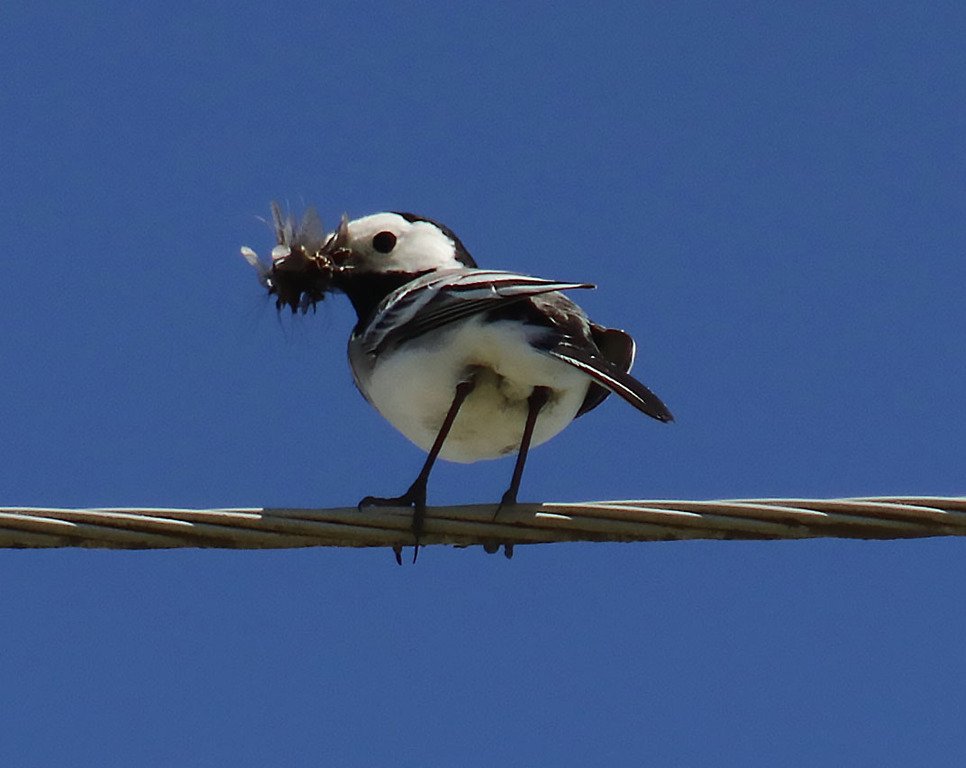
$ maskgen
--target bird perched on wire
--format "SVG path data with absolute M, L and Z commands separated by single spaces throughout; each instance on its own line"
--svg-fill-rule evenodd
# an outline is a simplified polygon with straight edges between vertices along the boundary
M 393 497 L 366 496 L 358 506 L 411 506 L 416 560 L 426 507 L 428 477 L 437 458 L 466 463 L 517 453 L 511 481 L 497 509 L 516 503 L 528 450 L 554 437 L 576 418 L 596 408 L 612 391 L 643 413 L 662 422 L 672 422 L 672 414 L 656 395 L 630 374 L 636 345 L 629 334 L 594 323 L 564 292 L 595 287 L 591 284 L 563 282 L 479 268 L 457 236 L 447 226 L 411 213 L 380 213 L 349 221 L 344 216 L 338 230 L 326 236 L 312 211 L 299 223 L 273 206 L 277 242 L 270 264 L 262 263 L 251 249 L 242 248 L 243 255 L 259 272 L 261 281 L 277 298 L 277 306 L 305 310 L 333 291 L 347 295 L 359 317 L 348 342 L 348 358 L 357 387 L 369 403 L 428 456 L 414 483 L 401 495 Z

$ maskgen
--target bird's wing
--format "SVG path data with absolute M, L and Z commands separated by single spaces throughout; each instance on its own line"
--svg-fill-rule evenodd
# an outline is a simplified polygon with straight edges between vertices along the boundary
M 363 331 L 359 340 L 364 350 L 370 354 L 379 353 L 449 324 L 476 314 L 500 309 L 535 296 L 560 291 L 595 287 L 591 284 L 554 281 L 502 271 L 471 269 L 454 269 L 434 272 L 405 284 L 387 297 L 377 309 Z

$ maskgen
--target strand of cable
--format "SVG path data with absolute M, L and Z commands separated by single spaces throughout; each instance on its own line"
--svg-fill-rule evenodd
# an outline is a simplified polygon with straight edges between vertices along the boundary
M 825 537 L 868 539 L 889 539 L 966 535 L 966 497 L 869 497 L 840 499 L 807 499 L 785 498 L 701 501 L 643 500 L 526 504 L 504 509 L 494 518 L 494 505 L 472 505 L 428 508 L 421 544 L 482 545 L 490 549 L 503 545 L 582 541 L 617 542 L 705 539 L 736 540 L 771 540 Z M 0 507 L 0 548 L 78 547 L 128 549 L 191 547 L 249 549 L 324 546 L 347 547 L 396 547 L 412 545 L 411 509 L 371 508 L 298 509 L 294 508 L 177 509 L 141 508 L 69 509 L 23 507 Z

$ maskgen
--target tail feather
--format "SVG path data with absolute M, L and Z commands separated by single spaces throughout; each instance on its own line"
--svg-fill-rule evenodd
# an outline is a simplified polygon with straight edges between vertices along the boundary
M 548 350 L 548 354 L 572 365 L 590 376 L 599 384 L 614 393 L 645 414 L 662 422 L 673 422 L 673 416 L 661 399 L 635 378 L 604 359 L 584 349 L 563 344 Z

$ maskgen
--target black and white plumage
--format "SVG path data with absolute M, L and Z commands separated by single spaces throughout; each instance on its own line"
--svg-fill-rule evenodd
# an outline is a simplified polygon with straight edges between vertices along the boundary
M 429 473 L 437 457 L 459 462 L 472 462 L 518 453 L 516 467 L 500 506 L 515 503 L 528 448 L 553 438 L 575 418 L 594 409 L 613 391 L 644 414 L 666 423 L 673 416 L 657 396 L 629 374 L 636 349 L 632 338 L 624 332 L 594 324 L 565 293 L 595 287 L 586 283 L 559 282 L 509 272 L 480 269 L 453 232 L 432 220 L 405 213 L 379 213 L 342 224 L 320 250 L 330 288 L 347 294 L 359 317 L 349 341 L 348 355 L 355 382 L 363 396 L 407 438 L 430 454 L 422 471 L 406 494 L 391 498 L 366 497 L 361 504 L 406 504 L 414 507 L 413 529 L 418 546 Z M 262 280 L 280 297 L 292 287 L 273 286 L 271 268 L 261 267 Z
M 578 415 L 598 405 L 609 390 L 616 391 L 645 413 L 666 421 L 671 416 L 656 397 L 625 372 L 633 358 L 633 341 L 625 334 L 621 360 L 609 361 L 594 341 L 593 328 L 584 313 L 561 292 L 593 286 L 586 284 L 556 282 L 501 271 L 461 268 L 436 271 L 409 282 L 388 295 L 365 324 L 356 328 L 349 342 L 349 360 L 360 392 L 401 432 L 426 451 L 431 448 L 459 381 L 473 379 L 476 388 L 466 399 L 438 456 L 461 463 L 494 458 L 515 452 L 519 448 L 528 409 L 527 400 L 536 385 L 550 388 L 550 394 L 535 425 L 531 446 L 539 445 L 557 434 Z

